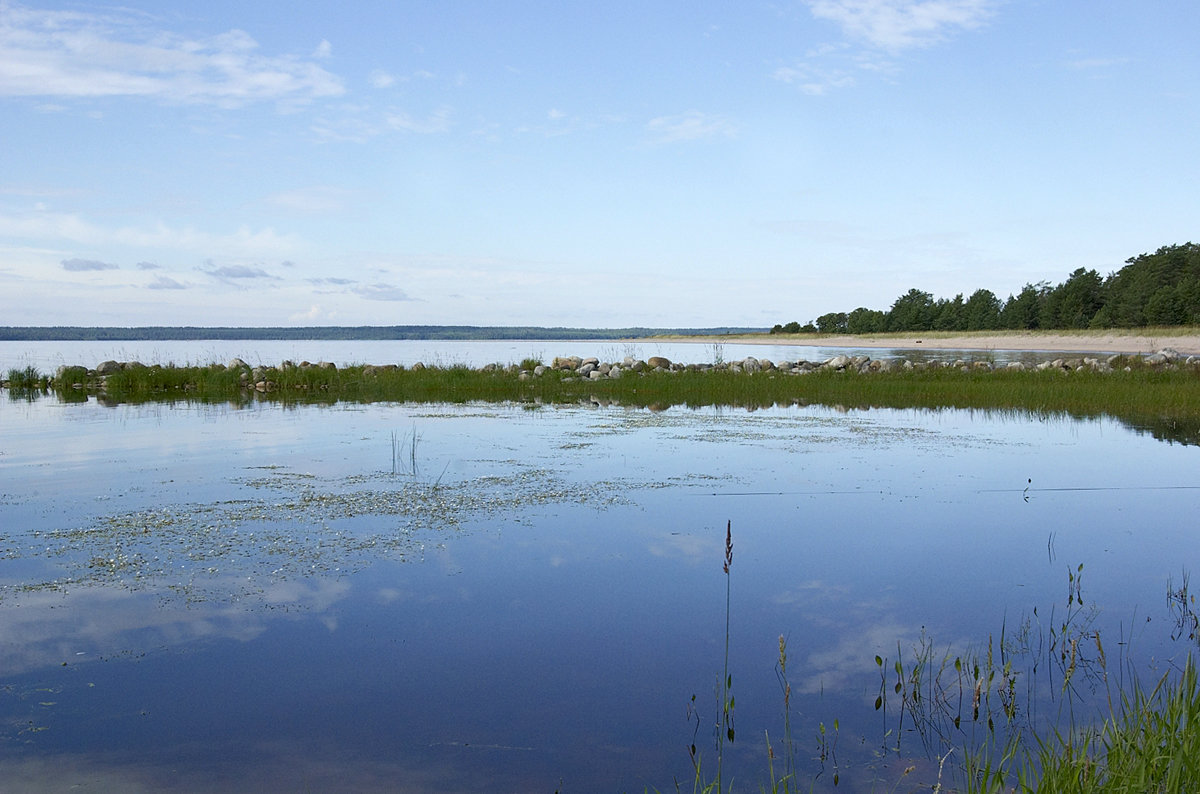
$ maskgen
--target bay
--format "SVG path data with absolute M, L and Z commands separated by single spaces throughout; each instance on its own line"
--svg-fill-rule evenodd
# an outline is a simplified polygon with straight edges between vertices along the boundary
M 334 406 L 102 405 L 4 398 L 0 410 L 0 774 L 20 791 L 86 785 L 113 790 L 641 791 L 691 782 L 693 741 L 712 776 L 717 685 L 725 665 L 726 585 L 737 740 L 725 749 L 726 772 L 753 789 L 766 776 L 766 732 L 779 752 L 784 723 L 778 637 L 787 640 L 790 717 L 802 779 L 818 790 L 848 791 L 890 789 L 910 764 L 923 784 L 937 779 L 919 731 L 872 707 L 882 688 L 875 656 L 907 664 L 925 643 L 950 657 L 1007 641 L 1010 653 L 1070 615 L 1150 679 L 1192 649 L 1187 636 L 1177 639 L 1167 596 L 1196 557 L 1196 448 L 1161 443 L 1110 421 L 957 411 L 841 410 L 819 407 L 655 411 L 604 406 L 338 404 Z M 835 736 L 835 752 L 820 755 L 819 725 Z M 1055 705 L 1022 695 L 1031 719 Z M 733 564 L 722 571 L 727 524 L 732 528 Z M 1083 606 L 1065 603 L 1077 575 Z

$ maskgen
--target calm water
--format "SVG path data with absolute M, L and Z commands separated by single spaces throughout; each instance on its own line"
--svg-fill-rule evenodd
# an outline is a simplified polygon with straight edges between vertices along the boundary
M 729 362 L 750 356 L 773 360 L 824 360 L 841 353 L 866 355 L 876 358 L 904 357 L 915 361 L 987 358 L 1001 364 L 1011 361 L 1036 362 L 1052 358 L 1054 354 L 1013 351 L 963 351 L 864 349 L 809 346 L 689 343 L 662 343 L 642 340 L 532 341 L 391 341 L 369 340 L 345 341 L 254 341 L 136 342 L 0 342 L 0 373 L 32 366 L 43 372 L 53 372 L 60 364 L 92 367 L 105 360 L 184 364 L 225 363 L 236 356 L 253 365 L 275 365 L 285 360 L 331 361 L 336 364 L 425 364 L 481 366 L 490 363 L 517 363 L 529 356 L 548 363 L 556 356 L 595 356 L 606 361 L 619 361 L 628 356 L 645 359 L 655 355 L 685 363 L 713 363 L 718 356 Z
M 936 777 L 910 725 L 886 740 L 897 715 L 874 711 L 881 680 L 873 657 L 908 657 L 924 633 L 941 652 L 980 648 L 1039 609 L 1032 632 L 1064 617 L 1069 573 L 1083 563 L 1085 611 L 1110 648 L 1148 671 L 1162 670 L 1189 651 L 1187 638 L 1173 643 L 1165 593 L 1198 560 L 1197 448 L 1166 444 L 1108 421 L 1042 420 L 956 411 L 721 410 L 382 405 L 321 407 L 61 404 L 51 397 L 29 402 L 0 397 L 0 776 L 17 791 L 87 786 L 97 790 L 640 791 L 691 781 L 690 742 L 713 759 L 714 692 L 725 660 L 725 522 L 733 524 L 730 656 L 738 732 L 725 763 L 749 791 L 765 773 L 764 730 L 780 745 L 784 702 L 776 671 L 779 635 L 787 637 L 792 729 L 804 781 L 831 788 L 832 757 L 819 760 L 818 726 L 838 720 L 839 791 L 890 789 L 913 758 L 926 785 Z M 688 720 L 693 694 L 701 724 Z

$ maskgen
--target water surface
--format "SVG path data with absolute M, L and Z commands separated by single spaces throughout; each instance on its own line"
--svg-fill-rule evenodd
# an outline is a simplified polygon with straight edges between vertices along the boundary
M 783 699 L 776 668 L 780 635 L 787 637 L 793 730 L 804 779 L 829 788 L 833 758 L 819 759 L 817 729 L 839 720 L 838 790 L 888 789 L 913 759 L 933 782 L 916 734 L 885 737 L 890 717 L 872 707 L 881 687 L 874 656 L 908 656 L 924 635 L 943 649 L 979 648 L 1031 615 L 1063 617 L 1070 572 L 1083 566 L 1087 619 L 1144 670 L 1162 670 L 1189 650 L 1188 641 L 1172 642 L 1165 592 L 1196 560 L 1196 449 L 1157 442 L 1107 420 L 1042 419 L 962 411 L 842 411 L 818 407 L 649 411 L 600 406 L 426 405 L 247 406 L 63 404 L 52 398 L 23 401 L 3 398 L 0 414 L 0 773 L 17 787 L 171 790 L 639 791 L 691 780 L 690 743 L 713 758 L 714 691 L 724 663 L 726 577 L 722 570 L 726 524 L 732 522 L 730 645 L 738 734 L 725 763 L 751 789 L 766 772 L 763 731 L 782 736 Z

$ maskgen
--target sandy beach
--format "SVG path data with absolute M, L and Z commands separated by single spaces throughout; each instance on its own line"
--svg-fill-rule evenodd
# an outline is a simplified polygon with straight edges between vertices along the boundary
M 1128 331 L 1078 332 L 993 332 L 977 334 L 948 334 L 939 332 L 907 335 L 831 335 L 783 334 L 737 335 L 714 337 L 668 337 L 669 341 L 705 343 L 732 342 L 747 344 L 904 349 L 943 349 L 985 351 L 1008 351 L 1098 353 L 1149 353 L 1168 348 L 1185 355 L 1200 355 L 1200 332 L 1180 333 L 1176 328 L 1165 334 L 1144 334 Z

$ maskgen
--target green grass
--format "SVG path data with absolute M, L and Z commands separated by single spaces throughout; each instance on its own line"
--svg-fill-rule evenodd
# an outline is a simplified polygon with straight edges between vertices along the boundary
M 40 373 L 32 365 L 21 369 L 13 368 L 9 370 L 5 379 L 11 389 L 45 389 L 48 384 L 48 378 Z
M 93 380 L 85 389 L 102 392 L 108 400 L 123 402 L 187 400 L 240 403 L 256 400 L 329 403 L 386 401 L 431 403 L 506 402 L 563 404 L 594 401 L 649 408 L 724 406 L 750 408 L 815 404 L 860 409 L 878 408 L 967 409 L 1083 418 L 1109 416 L 1162 438 L 1191 443 L 1200 442 L 1200 368 L 1157 369 L 1143 366 L 1109 372 L 1047 370 L 1036 371 L 932 369 L 866 373 L 820 370 L 803 375 L 768 372 L 747 373 L 694 369 L 672 372 L 627 373 L 619 379 L 587 380 L 551 369 L 541 376 L 520 375 L 517 367 L 472 368 L 461 366 L 415 368 L 352 366 L 337 369 L 313 367 L 269 368 L 262 373 L 264 392 L 241 372 L 220 366 L 153 366 L 122 370 L 109 376 L 103 387 Z M 51 385 L 62 395 L 82 381 L 78 367 Z

